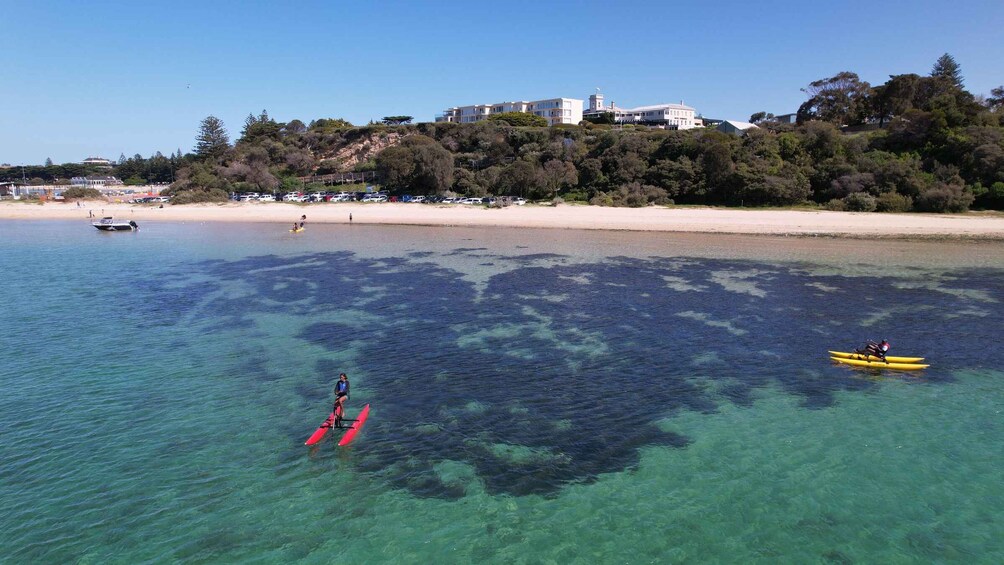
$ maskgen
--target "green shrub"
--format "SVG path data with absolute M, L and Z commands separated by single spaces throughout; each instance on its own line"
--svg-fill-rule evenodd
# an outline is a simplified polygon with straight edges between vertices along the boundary
M 224 202 L 228 200 L 228 196 L 227 192 L 221 189 L 191 189 L 187 190 L 178 190 L 173 193 L 171 199 L 172 204 L 183 204 L 207 202 Z
M 587 191 L 570 191 L 561 195 L 566 201 L 575 202 L 588 202 L 589 199 Z
M 101 192 L 93 188 L 75 187 L 66 190 L 62 192 L 62 196 L 67 200 L 82 199 L 105 199 Z
M 843 199 L 847 211 L 871 212 L 876 210 L 877 206 L 875 197 L 865 192 L 855 192 L 848 195 Z
M 921 192 L 917 199 L 916 205 L 919 210 L 931 212 L 963 212 L 967 210 L 974 200 L 973 194 L 967 187 L 954 184 L 940 184 Z
M 599 192 L 589 200 L 590 205 L 603 206 L 614 206 L 614 202 L 612 197 L 610 194 L 603 192 Z
M 845 202 L 841 199 L 832 199 L 825 204 L 825 209 L 832 211 L 846 211 L 846 207 Z
M 880 212 L 907 212 L 913 209 L 913 200 L 908 196 L 891 191 L 881 194 L 876 200 L 876 210 Z

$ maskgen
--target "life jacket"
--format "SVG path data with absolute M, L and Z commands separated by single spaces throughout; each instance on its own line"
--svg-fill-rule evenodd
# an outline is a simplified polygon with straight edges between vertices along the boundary
M 342 393 L 347 391 L 348 387 L 348 382 L 339 380 L 336 384 L 335 391 L 337 393 Z

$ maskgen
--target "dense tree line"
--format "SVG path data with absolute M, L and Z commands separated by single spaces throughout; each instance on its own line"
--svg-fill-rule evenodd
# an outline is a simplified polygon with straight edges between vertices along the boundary
M 613 206 L 642 206 L 668 203 L 759 206 L 824 205 L 832 209 L 894 211 L 961 211 L 973 207 L 1004 209 L 1004 89 L 996 88 L 984 99 L 965 91 L 961 69 L 948 54 L 936 62 L 929 76 L 895 75 L 875 88 L 848 71 L 812 83 L 805 89 L 808 99 L 798 111 L 798 124 L 781 124 L 764 111 L 753 116 L 761 125 L 740 137 L 706 129 L 671 131 L 584 123 L 578 126 L 541 127 L 529 114 L 509 115 L 471 124 L 439 123 L 406 124 L 403 119 L 384 120 L 401 124 L 355 127 L 341 119 L 277 123 L 265 113 L 248 116 L 238 141 L 231 145 L 222 123 L 211 115 L 201 125 L 194 162 L 178 171 L 175 184 L 176 202 L 221 199 L 230 191 L 271 191 L 301 188 L 297 176 L 342 170 L 340 163 L 322 157 L 357 143 L 361 147 L 394 134 L 398 140 L 355 170 L 376 170 L 385 188 L 398 193 L 427 194 L 450 192 L 472 196 L 511 195 L 534 199 L 561 199 Z
M 172 183 L 175 179 L 175 171 L 195 161 L 194 155 L 182 156 L 181 150 L 167 158 L 158 152 L 147 159 L 138 154 L 128 159 L 123 155 L 110 167 L 72 163 L 53 165 L 50 158 L 44 166 L 33 166 L 15 167 L 0 170 L 0 181 L 19 182 L 26 180 L 31 184 L 69 184 L 72 177 L 101 176 L 115 176 L 129 185 L 139 185 L 159 183 Z

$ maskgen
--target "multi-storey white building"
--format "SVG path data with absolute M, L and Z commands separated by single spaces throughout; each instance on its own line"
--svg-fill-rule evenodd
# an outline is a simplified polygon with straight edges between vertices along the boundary
M 442 115 L 436 117 L 436 122 L 472 123 L 486 119 L 492 115 L 510 112 L 517 112 L 530 113 L 544 118 L 548 121 L 548 125 L 567 124 L 577 124 L 582 121 L 583 111 L 583 100 L 567 98 L 555 98 L 533 101 L 499 102 L 501 103 L 454 107 L 444 110 Z
M 702 127 L 701 121 L 695 117 L 696 109 L 682 104 L 662 104 L 632 108 L 617 108 L 613 103 L 608 107 L 604 107 L 604 99 L 602 94 L 597 93 L 589 97 L 590 106 L 588 110 L 583 113 L 584 117 L 598 116 L 609 113 L 613 115 L 614 123 L 619 125 L 630 124 L 646 125 L 681 130 Z
M 110 186 L 122 186 L 124 183 L 116 177 L 112 176 L 88 176 L 86 177 L 72 177 L 70 184 L 75 187 L 98 188 L 98 189 Z

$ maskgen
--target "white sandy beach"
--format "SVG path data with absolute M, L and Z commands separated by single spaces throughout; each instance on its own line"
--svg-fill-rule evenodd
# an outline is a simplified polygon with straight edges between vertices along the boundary
M 0 202 L 0 220 L 33 220 L 52 219 L 89 221 L 89 214 L 133 220 L 141 224 L 149 222 L 252 222 L 290 224 L 306 213 L 308 223 L 348 223 L 371 224 L 575 229 L 783 235 L 816 235 L 875 238 L 949 238 L 1004 239 L 1004 214 L 897 214 L 786 210 L 695 208 L 613 208 L 575 205 L 545 206 L 527 205 L 496 209 L 459 205 L 435 205 L 400 203 L 321 203 L 306 205 L 279 203 L 246 203 L 167 205 L 161 208 L 156 205 L 94 202 L 83 203 L 81 207 L 72 202 L 25 203 Z

